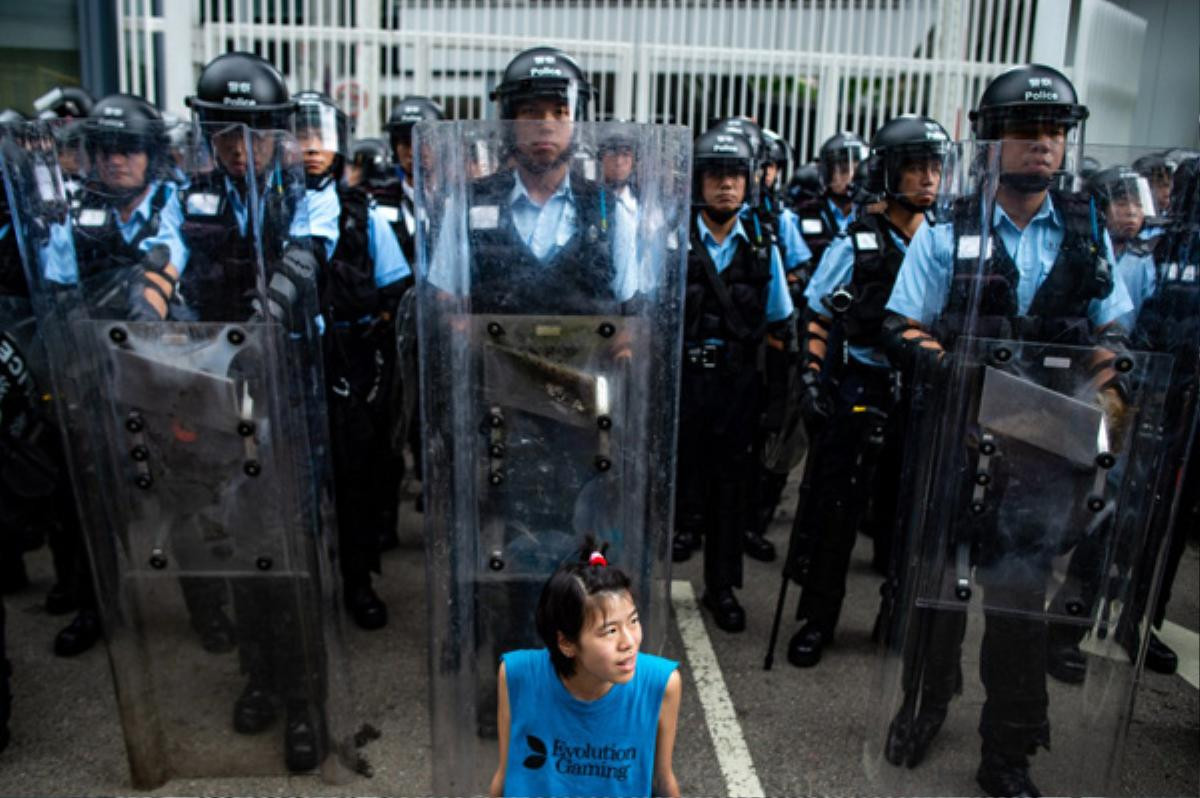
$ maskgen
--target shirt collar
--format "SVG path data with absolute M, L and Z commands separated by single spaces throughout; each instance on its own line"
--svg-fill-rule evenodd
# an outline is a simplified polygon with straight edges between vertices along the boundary
M 731 241 L 739 237 L 743 239 L 749 240 L 742 223 L 742 218 L 738 216 L 729 234 L 721 244 L 717 243 L 715 238 L 705 222 L 702 214 L 697 213 L 697 222 L 701 240 L 706 246 L 710 245 L 715 246 L 725 246 Z
M 1047 221 L 1051 226 L 1058 227 L 1062 225 L 1061 216 L 1053 204 L 1051 195 L 1047 192 L 1044 202 L 1031 219 L 1027 227 L 1042 221 Z M 999 225 L 1002 221 L 1005 222 L 1015 230 L 1019 229 L 997 201 L 994 207 L 993 218 L 993 226 Z
M 518 171 L 514 169 L 514 186 L 509 196 L 510 204 L 516 206 L 520 201 L 535 207 L 541 207 L 531 199 Z M 547 199 L 546 204 L 558 197 L 563 197 L 570 203 L 574 204 L 574 196 L 570 186 L 570 175 L 569 171 L 553 194 Z
M 149 219 L 151 214 L 150 207 L 152 200 L 159 188 L 159 181 L 155 180 L 148 184 L 148 190 L 133 212 L 130 216 L 128 221 L 122 221 L 121 216 L 120 209 L 115 207 L 112 209 L 118 224 L 128 226 L 135 222 L 144 223 Z

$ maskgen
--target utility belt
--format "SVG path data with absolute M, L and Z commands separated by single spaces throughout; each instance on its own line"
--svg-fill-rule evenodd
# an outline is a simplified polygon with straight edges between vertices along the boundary
M 703 341 L 685 341 L 683 348 L 685 369 L 691 371 L 701 371 L 719 370 L 729 373 L 739 372 L 756 365 L 755 348 L 739 342 L 716 339 L 707 339 Z

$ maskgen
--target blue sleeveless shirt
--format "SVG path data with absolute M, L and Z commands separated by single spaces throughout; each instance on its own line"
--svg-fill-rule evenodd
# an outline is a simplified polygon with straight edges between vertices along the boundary
M 615 684 L 602 698 L 589 702 L 573 697 L 556 674 L 547 649 L 511 651 L 503 655 L 511 715 L 510 734 L 503 795 L 511 797 L 522 796 L 651 796 L 658 719 L 666 684 L 677 663 L 650 654 L 638 653 L 634 678 L 626 684 Z

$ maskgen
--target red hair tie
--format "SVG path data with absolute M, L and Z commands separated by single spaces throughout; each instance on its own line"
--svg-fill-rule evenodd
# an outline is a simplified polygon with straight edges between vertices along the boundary
M 593 551 L 590 556 L 588 562 L 589 566 L 607 566 L 608 562 L 604 555 L 599 551 Z

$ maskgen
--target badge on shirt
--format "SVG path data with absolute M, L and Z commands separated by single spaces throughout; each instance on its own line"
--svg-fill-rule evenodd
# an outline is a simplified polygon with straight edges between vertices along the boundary
M 823 232 L 823 224 L 819 218 L 805 218 L 801 220 L 801 232 L 806 235 L 817 235 Z
M 957 257 L 963 259 L 979 258 L 981 250 L 981 243 L 980 236 L 976 235 L 969 235 L 967 236 L 961 236 L 958 241 L 958 246 Z M 988 239 L 987 250 L 987 256 L 990 257 L 992 249 L 991 243 L 991 239 Z
M 879 249 L 877 237 L 874 232 L 857 232 L 855 235 L 855 248 L 861 251 L 876 251 Z
M 219 194 L 211 193 L 190 193 L 187 198 L 186 211 L 188 215 L 213 216 L 219 212 L 221 198 Z
M 107 214 L 104 209 L 90 208 L 80 210 L 78 217 L 78 222 L 81 227 L 101 227 L 105 225 L 107 220 Z
M 1167 265 L 1166 272 L 1166 281 L 1174 281 L 1178 279 L 1179 275 L 1179 264 L 1174 262 Z
M 377 208 L 379 213 L 388 223 L 394 223 L 398 221 L 399 217 L 399 209 L 393 206 L 381 205 Z
M 1197 281 L 1197 267 L 1190 264 L 1183 268 L 1181 279 L 1182 282 L 1191 283 Z
M 499 207 L 494 205 L 488 205 L 486 206 L 472 206 L 469 211 L 469 226 L 473 229 L 486 230 L 498 228 L 499 218 Z

